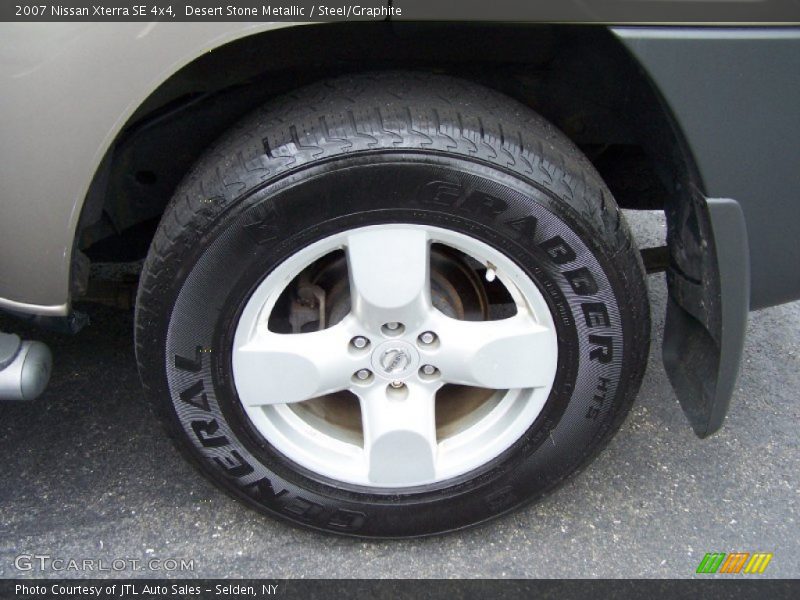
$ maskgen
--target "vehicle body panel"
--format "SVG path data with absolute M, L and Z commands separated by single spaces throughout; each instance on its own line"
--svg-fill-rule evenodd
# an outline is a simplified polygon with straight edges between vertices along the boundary
M 615 28 L 617 34 L 648 73 L 671 110 L 687 142 L 700 173 L 706 197 L 735 199 L 743 210 L 749 240 L 751 277 L 750 309 L 755 309 L 800 298 L 800 115 L 800 28 Z
M 0 307 L 28 313 L 55 316 L 68 314 L 70 297 L 70 267 L 73 242 L 87 190 L 111 143 L 141 102 L 173 73 L 203 53 L 238 38 L 260 32 L 296 25 L 288 22 L 268 23 L 217 22 L 213 23 L 74 23 L 0 24 L 0 128 L 0 278 Z

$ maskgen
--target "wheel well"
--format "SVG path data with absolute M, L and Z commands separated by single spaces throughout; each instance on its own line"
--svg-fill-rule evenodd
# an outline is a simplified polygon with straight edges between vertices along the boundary
M 622 207 L 642 209 L 663 209 L 669 198 L 698 179 L 672 120 L 646 75 L 606 27 L 552 25 L 411 23 L 384 22 L 311 25 L 267 32 L 233 42 L 201 56 L 168 79 L 139 107 L 116 139 L 97 172 L 86 199 L 76 242 L 79 249 L 93 260 L 126 261 L 144 257 L 159 218 L 176 186 L 205 148 L 247 112 L 276 95 L 320 79 L 355 71 L 399 69 L 439 72 L 471 80 L 496 89 L 528 105 L 556 125 L 583 150 L 598 169 Z

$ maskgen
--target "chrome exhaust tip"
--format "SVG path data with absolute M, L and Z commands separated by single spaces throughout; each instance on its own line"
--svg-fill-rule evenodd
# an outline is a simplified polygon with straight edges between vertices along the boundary
M 52 368 L 52 355 L 50 350 L 44 343 L 36 341 L 22 341 L 18 336 L 0 332 L 0 400 L 33 400 L 43 392 L 49 381 Z

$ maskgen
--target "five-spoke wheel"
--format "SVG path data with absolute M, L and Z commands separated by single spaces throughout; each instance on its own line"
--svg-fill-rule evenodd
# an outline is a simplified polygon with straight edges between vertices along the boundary
M 501 454 L 529 428 L 550 392 L 557 364 L 558 346 L 551 314 L 540 292 L 513 262 L 481 242 L 464 235 L 431 227 L 393 224 L 356 229 L 326 238 L 280 265 L 252 294 L 239 321 L 233 351 L 233 373 L 239 398 L 259 432 L 290 459 L 331 479 L 372 486 L 416 486 L 436 482 L 467 472 Z M 348 279 L 350 311 L 334 324 L 321 317 L 315 323 L 329 326 L 304 333 L 277 333 L 269 328 L 278 298 L 314 264 L 323 264 L 331 253 L 344 250 L 347 268 L 339 271 L 339 277 Z M 496 320 L 469 321 L 449 316 L 434 306 L 431 290 L 431 248 L 461 257 L 462 268 L 474 268 L 505 287 L 509 317 Z M 361 416 L 361 444 L 354 443 L 333 419 L 303 418 L 304 413 L 288 406 L 347 391 L 358 399 Z M 459 425 L 437 435 L 437 393 L 447 384 L 461 386 L 450 395 L 450 402 L 473 401 L 468 414 L 458 411 Z M 328 289 L 316 286 L 326 299 L 341 282 L 328 278 Z M 486 391 L 483 402 L 475 403 L 476 388 Z

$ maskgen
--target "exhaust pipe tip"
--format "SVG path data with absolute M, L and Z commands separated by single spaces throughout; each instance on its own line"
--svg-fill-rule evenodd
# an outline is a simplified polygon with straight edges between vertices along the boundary
M 48 346 L 41 342 L 36 341 L 32 342 L 23 342 L 23 352 L 22 365 L 20 371 L 20 400 L 32 400 L 36 398 L 44 391 L 48 384 L 52 370 L 52 354 Z
M 44 391 L 49 381 L 52 369 L 52 354 L 50 350 L 44 343 L 36 341 L 24 341 L 18 343 L 18 347 L 11 360 L 6 360 L 4 368 L 0 364 L 0 400 L 32 400 L 36 398 Z

